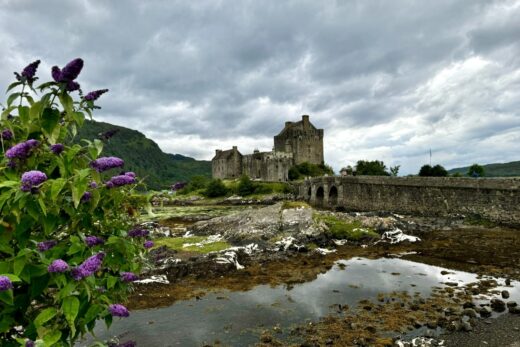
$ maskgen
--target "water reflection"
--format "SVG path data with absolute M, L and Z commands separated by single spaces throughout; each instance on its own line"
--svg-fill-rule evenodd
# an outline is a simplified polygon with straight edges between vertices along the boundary
M 321 274 L 313 281 L 288 287 L 284 286 L 269 287 L 264 284 L 246 292 L 233 292 L 225 291 L 209 294 L 199 300 L 180 301 L 169 307 L 156 309 L 133 311 L 130 317 L 115 321 L 108 332 L 102 323 L 95 328 L 97 338 L 104 339 L 119 335 L 123 341 L 136 340 L 139 346 L 200 346 L 205 343 L 212 343 L 217 340 L 225 345 L 242 346 L 257 343 L 260 330 L 280 324 L 285 334 L 290 326 L 302 323 L 307 320 L 315 320 L 331 312 L 331 304 L 347 304 L 354 307 L 360 299 L 375 299 L 378 293 L 396 291 L 419 292 L 424 295 L 429 295 L 434 286 L 444 286 L 441 282 L 454 282 L 465 283 L 477 281 L 476 274 L 449 270 L 451 274 L 441 275 L 443 268 L 400 259 L 381 258 L 374 260 L 362 258 L 356 258 L 337 262 L 328 272 Z M 520 293 L 517 283 L 512 283 L 516 288 L 507 288 L 511 295 L 510 300 L 520 301 Z M 81 347 L 89 344 L 82 342 Z

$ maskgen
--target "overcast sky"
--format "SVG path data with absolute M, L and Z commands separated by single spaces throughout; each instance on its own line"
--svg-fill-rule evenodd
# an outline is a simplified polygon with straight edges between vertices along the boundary
M 433 154 L 432 164 L 439 163 L 449 168 L 477 163 L 507 162 L 520 159 L 520 1 L 368 1 L 284 1 L 280 0 L 234 1 L 178 1 L 0 0 L 0 89 L 12 82 L 13 74 L 35 59 L 42 59 L 39 74 L 42 80 L 49 78 L 51 65 L 62 66 L 73 58 L 82 57 L 86 63 L 79 80 L 84 91 L 109 87 L 110 91 L 99 100 L 100 109 L 95 115 L 95 119 L 139 130 L 158 143 L 165 152 L 185 154 L 199 159 L 211 159 L 216 148 L 225 149 L 237 144 L 242 154 L 273 148 L 273 138 L 282 128 L 286 120 L 298 121 L 302 114 L 309 114 L 314 125 L 325 130 L 325 160 L 337 170 L 360 159 L 382 159 L 388 166 L 401 165 L 400 174 L 417 173 L 421 165 L 429 162 L 429 148 Z

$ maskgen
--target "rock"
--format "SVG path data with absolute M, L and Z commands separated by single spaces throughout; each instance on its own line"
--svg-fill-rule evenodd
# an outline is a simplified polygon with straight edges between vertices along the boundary
M 463 314 L 467 316 L 472 318 L 476 318 L 477 316 L 477 311 L 476 313 L 475 309 L 471 308 L 466 308 L 465 310 L 464 308 Z
M 505 302 L 499 299 L 495 298 L 490 301 L 491 307 L 494 311 L 501 312 L 505 311 L 506 307 L 506 306 Z
M 507 290 L 503 290 L 501 293 L 502 298 L 504 299 L 508 299 L 510 296 L 509 292 Z
M 468 321 L 465 321 L 461 323 L 462 330 L 466 331 L 467 332 L 471 331 L 472 330 L 472 326 L 471 325 Z
M 514 314 L 520 314 L 520 307 L 516 306 L 514 307 L 509 307 L 509 313 Z
M 472 302 L 465 302 L 463 305 L 464 310 L 465 309 L 470 308 L 475 308 L 476 305 Z
M 479 312 L 481 317 L 482 317 L 486 318 L 491 316 L 492 315 L 492 311 L 491 307 L 487 306 L 483 306 L 485 307 L 480 308 Z
M 518 306 L 516 305 L 518 304 L 514 301 L 508 301 L 506 304 L 506 306 L 509 308 Z
M 508 286 L 512 285 L 511 284 L 511 280 L 509 278 L 505 280 L 505 284 Z
M 261 342 L 265 343 L 269 343 L 273 341 L 273 338 L 268 331 L 263 331 L 260 338 Z

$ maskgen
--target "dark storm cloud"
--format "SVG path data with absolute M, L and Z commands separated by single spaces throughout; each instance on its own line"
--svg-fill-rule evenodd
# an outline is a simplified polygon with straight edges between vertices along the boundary
M 165 151 L 211 158 L 215 148 L 238 144 L 244 154 L 256 147 L 267 151 L 272 145 L 272 136 L 278 133 L 286 120 L 298 120 L 301 114 L 310 114 L 312 123 L 326 131 L 326 159 L 338 169 L 359 159 L 382 159 L 390 164 L 401 163 L 404 172 L 415 172 L 423 161 L 422 156 L 432 147 L 446 166 L 466 164 L 470 161 L 503 161 L 519 159 L 512 149 L 519 136 L 520 34 L 520 1 L 437 1 L 433 2 L 399 1 L 196 1 L 52 1 L 0 0 L 1 85 L 7 85 L 14 72 L 36 58 L 42 59 L 41 73 L 48 78 L 51 65 L 62 65 L 72 58 L 83 57 L 87 63 L 80 80 L 85 90 L 108 87 L 111 91 L 99 103 L 104 107 L 97 115 L 98 119 L 141 130 L 158 142 Z

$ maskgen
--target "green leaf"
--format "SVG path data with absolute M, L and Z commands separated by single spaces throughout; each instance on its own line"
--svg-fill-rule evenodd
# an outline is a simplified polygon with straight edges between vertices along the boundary
M 55 128 L 59 123 L 60 118 L 60 114 L 58 110 L 49 108 L 45 108 L 43 111 L 42 118 L 42 123 L 41 121 L 42 129 L 43 131 L 46 136 L 51 137 L 53 134 Z M 51 139 L 51 142 L 54 142 L 53 139 Z
M 107 289 L 109 290 L 113 288 L 118 281 L 118 277 L 112 276 L 108 276 L 107 283 Z
M 11 282 L 21 282 L 21 280 L 18 276 L 11 274 L 7 274 L 3 273 L 5 274 L 0 274 L 1 276 L 5 276 L 9 278 Z
M 74 296 L 69 296 L 64 299 L 61 307 L 65 315 L 65 317 L 67 321 L 68 322 L 72 332 L 72 336 L 74 336 L 76 331 L 74 322 L 76 317 L 77 317 L 79 310 L 80 303 L 78 298 Z
M 13 305 L 14 302 L 13 291 L 12 289 L 8 289 L 10 290 L 0 291 L 0 301 L 1 301 L 8 305 Z
M 53 181 L 51 185 L 51 199 L 53 202 L 56 201 L 57 198 L 59 194 L 65 185 L 66 184 L 66 180 L 62 178 L 58 178 Z
M 73 104 L 73 100 L 69 95 L 65 93 L 60 93 L 59 96 L 60 101 L 64 109 L 68 115 L 72 115 L 74 111 Z
M 12 94 L 8 97 L 7 101 L 7 105 L 8 107 L 11 106 L 11 105 L 17 98 L 21 96 L 21 93 L 19 92 L 17 92 Z
M 85 322 L 88 323 L 96 319 L 97 317 L 104 309 L 101 305 L 95 304 L 94 304 L 90 306 L 86 313 L 84 317 Z
M 43 105 L 44 104 L 40 101 L 38 101 L 31 105 L 30 111 L 29 112 L 29 116 L 31 120 L 35 120 L 39 119 L 42 111 Z
M 0 321 L 0 333 L 5 333 L 9 331 L 14 325 L 15 321 L 12 317 L 8 316 L 3 316 L 1 320 Z
M 29 107 L 25 106 L 20 106 L 19 108 L 18 106 L 18 111 L 19 117 L 22 123 L 22 124 L 26 125 L 29 124 L 30 120 L 30 111 Z
M 12 187 L 20 185 L 20 182 L 16 181 L 4 181 L 0 183 L 0 188 L 8 187 Z
M 16 81 L 18 82 L 11 83 L 8 87 L 6 93 L 7 93 L 14 88 L 22 84 L 22 82 Z
M 52 308 L 47 308 L 40 312 L 40 314 L 35 318 L 34 323 L 36 327 L 40 327 L 44 325 L 43 324 L 47 322 L 56 316 L 57 312 L 56 308 L 50 307 Z
M 39 197 L 37 200 L 41 209 L 41 210 L 45 217 L 47 214 L 47 210 L 44 202 L 42 197 Z
M 45 346 L 54 346 L 60 339 L 62 334 L 61 331 L 53 329 L 52 329 L 42 337 L 45 344 Z
M 102 141 L 98 139 L 94 139 L 94 145 L 97 151 L 97 155 L 99 156 L 102 152 L 103 148 L 104 145 Z
M 66 286 L 61 289 L 59 293 L 59 297 L 60 299 L 68 297 L 76 288 L 76 283 L 74 282 L 70 282 L 66 284 Z
M 13 268 L 15 275 L 19 276 L 23 270 L 25 266 L 26 262 L 26 258 L 24 255 L 23 257 L 19 257 L 15 258 L 13 265 Z

